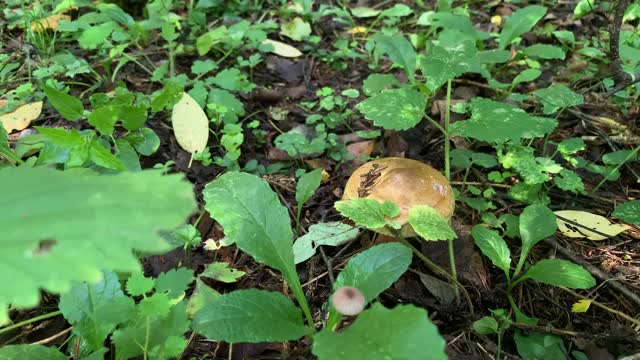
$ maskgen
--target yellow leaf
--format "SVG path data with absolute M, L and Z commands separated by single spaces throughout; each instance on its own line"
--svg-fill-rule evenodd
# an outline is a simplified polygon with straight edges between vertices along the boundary
M 42 19 L 35 21 L 31 24 L 31 31 L 39 32 L 47 30 L 51 30 L 55 31 L 60 21 L 64 20 L 69 21 L 72 19 L 69 15 L 59 14 L 55 14 Z
M 628 229 L 630 226 L 623 224 L 613 224 L 605 217 L 582 211 L 568 210 L 556 211 L 558 228 L 565 236 L 573 238 L 585 238 L 596 241 L 605 239 L 616 235 Z M 563 219 L 570 220 L 565 222 Z
M 34 103 L 25 104 L 18 107 L 13 112 L 0 115 L 0 121 L 8 134 L 14 130 L 19 131 L 27 128 L 32 121 L 38 118 L 41 113 L 43 104 L 42 100 Z M 6 101 L 0 99 L 0 109 L 8 104 Z
M 502 17 L 500 15 L 496 15 L 491 17 L 490 22 L 498 26 L 500 26 L 502 22 Z
M 357 26 L 348 30 L 347 33 L 350 34 L 366 33 L 367 32 L 367 28 L 363 26 Z
M 577 313 L 585 313 L 589 308 L 592 301 L 590 300 L 582 299 L 572 305 L 572 312 Z
M 299 50 L 292 46 L 275 40 L 266 39 L 261 43 L 264 45 L 272 45 L 274 49 L 269 51 L 283 57 L 288 57 L 292 58 L 301 56 L 303 54 Z
M 179 145 L 188 152 L 193 153 L 200 152 L 204 150 L 207 144 L 209 133 L 209 121 L 204 111 L 193 98 L 184 92 L 182 98 L 174 106 L 172 112 L 172 123 L 174 134 Z

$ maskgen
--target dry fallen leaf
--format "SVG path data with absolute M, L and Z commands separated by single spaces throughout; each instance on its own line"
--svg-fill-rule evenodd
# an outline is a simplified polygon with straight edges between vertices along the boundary
M 31 30 L 37 32 L 45 31 L 47 30 L 51 30 L 55 31 L 60 21 L 64 20 L 69 21 L 72 19 L 69 15 L 59 14 L 54 14 L 45 18 L 34 21 L 31 25 Z
M 575 313 L 585 313 L 589 308 L 592 301 L 590 300 L 582 299 L 572 305 L 572 312 Z
M 280 56 L 292 58 L 301 56 L 303 54 L 299 50 L 292 46 L 275 40 L 266 39 L 261 43 L 264 45 L 272 45 L 273 49 L 269 51 Z
M 629 226 L 622 224 L 613 224 L 605 217 L 582 211 L 568 210 L 556 211 L 558 228 L 565 236 L 573 238 L 585 238 L 596 241 L 605 239 L 616 235 L 628 229 Z M 570 220 L 565 222 L 563 219 Z
M 367 32 L 367 28 L 363 26 L 357 26 L 352 28 L 347 31 L 348 34 L 354 34 L 365 33 Z
M 192 154 L 203 151 L 207 144 L 209 133 L 209 121 L 204 111 L 193 98 L 184 92 L 182 98 L 174 105 L 172 113 L 172 124 L 176 140 L 183 149 Z
M 0 120 L 5 130 L 9 133 L 15 130 L 20 131 L 28 127 L 31 122 L 32 121 L 38 118 L 41 113 L 43 104 L 42 100 L 37 102 L 21 105 L 12 112 L 0 115 Z M 8 104 L 6 101 L 0 99 L 0 109 Z

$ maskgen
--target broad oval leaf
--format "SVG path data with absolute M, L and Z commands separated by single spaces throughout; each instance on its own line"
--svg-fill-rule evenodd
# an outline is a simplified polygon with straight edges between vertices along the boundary
M 20 131 L 28 127 L 31 122 L 32 121 L 38 118 L 41 113 L 43 102 L 41 101 L 31 103 L 22 105 L 18 107 L 12 112 L 0 115 L 0 122 L 6 131 L 8 133 L 9 133 L 15 130 Z M 0 99 L 0 109 L 6 105 L 6 101 Z
M 530 205 L 524 209 L 519 219 L 519 228 L 522 241 L 522 246 L 521 257 L 526 257 L 530 249 L 538 242 L 554 234 L 557 228 L 556 218 L 554 214 L 550 209 L 543 205 Z
M 522 277 L 524 279 L 532 279 L 545 284 L 580 289 L 587 289 L 595 286 L 596 282 L 592 275 L 581 266 L 569 261 L 560 259 L 544 259 L 532 265 Z
M 83 117 L 84 107 L 81 101 L 77 98 L 48 86 L 43 83 L 38 86 L 42 89 L 54 108 L 66 119 L 71 121 L 75 121 Z
M 204 111 L 193 98 L 186 93 L 183 93 L 182 98 L 174 106 L 172 112 L 172 124 L 175 136 L 177 141 L 183 149 L 190 153 L 194 153 L 203 151 L 207 144 L 209 133 L 209 121 Z
M 316 170 L 303 174 L 298 181 L 296 188 L 295 198 L 299 207 L 302 207 L 311 197 L 321 184 L 322 178 L 322 169 L 316 169 Z
M 293 236 L 287 209 L 281 204 L 277 196 L 265 181 L 254 175 L 238 172 L 228 172 L 206 185 L 203 194 L 206 209 L 222 226 L 227 237 L 236 242 L 239 248 L 253 256 L 255 260 L 279 270 L 287 276 L 295 274 L 292 246 Z M 294 279 L 286 278 L 290 282 Z
M 498 323 L 493 317 L 485 316 L 480 319 L 474 322 L 472 326 L 475 332 L 481 335 L 486 335 L 493 334 L 497 333 L 498 327 Z
M 490 259 L 494 265 L 501 269 L 508 275 L 511 261 L 509 248 L 503 238 L 495 231 L 487 228 L 481 225 L 476 225 L 472 231 L 472 235 L 476 244 L 480 249 L 484 255 Z
M 426 240 L 451 240 L 457 238 L 457 236 L 445 218 L 433 207 L 425 205 L 419 205 L 409 209 L 408 215 L 408 219 L 415 232 L 421 237 Z
M 372 120 L 375 125 L 391 130 L 405 130 L 413 127 L 421 121 L 426 103 L 426 97 L 419 92 L 409 89 L 393 89 L 389 90 L 384 90 L 356 105 L 356 108 L 363 113 L 368 120 Z
M 399 243 L 385 243 L 373 247 L 364 251 L 351 259 L 337 277 L 333 287 L 334 290 L 343 286 L 348 286 L 358 288 L 362 293 L 366 302 L 370 302 L 401 277 L 400 276 L 408 269 L 412 259 L 412 253 L 410 249 Z M 330 305 L 330 313 L 327 327 L 332 328 L 339 320 L 341 315 Z
M 305 326 L 303 322 L 302 312 L 294 305 L 292 301 L 281 293 L 251 289 L 247 290 L 238 290 L 215 298 L 196 313 L 193 323 L 193 330 L 213 340 L 220 340 L 233 343 L 238 342 L 278 342 L 298 339 L 311 333 L 311 329 Z
M 310 258 L 315 254 L 318 245 L 338 246 L 356 237 L 360 232 L 359 228 L 339 222 L 329 222 L 327 223 L 320 223 L 311 225 L 306 234 L 296 239 L 293 245 L 294 258 L 296 264 L 300 263 Z
M 517 37 L 531 30 L 535 25 L 547 12 L 547 8 L 539 5 L 531 5 L 520 9 L 507 18 L 504 28 L 500 34 L 498 41 L 499 49 L 504 49 Z
M 360 314 L 354 323 L 345 330 L 339 333 L 335 332 L 327 327 L 314 336 L 313 352 L 320 360 L 348 359 L 353 360 L 390 359 L 434 360 L 447 359 L 444 351 L 445 342 L 435 325 L 430 321 L 425 310 L 411 305 L 400 305 L 392 309 L 387 309 L 377 302 L 369 309 Z
M 594 241 L 603 240 L 616 235 L 628 229 L 629 226 L 622 224 L 613 224 L 606 218 L 602 216 L 583 211 L 569 210 L 555 211 L 554 213 L 557 217 L 557 222 L 558 228 L 565 236 L 573 238 L 587 238 Z
M 543 105 L 543 110 L 544 114 L 551 114 L 562 108 L 579 105 L 583 103 L 584 101 L 583 95 L 574 92 L 564 85 L 560 84 L 554 84 L 546 88 L 533 91 L 534 95 L 539 98 Z
M 473 61 L 476 54 L 476 49 L 474 44 L 471 40 L 466 40 L 450 46 L 433 46 L 429 55 L 421 61 L 421 71 L 427 78 L 427 87 L 433 92 L 448 81 L 466 72 L 471 70 Z
M 159 236 L 158 231 L 176 228 L 196 207 L 192 186 L 177 175 L 162 176 L 158 171 L 127 172 L 111 176 L 62 172 L 42 167 L 34 168 L 21 167 L 0 169 L 0 189 L 11 189 L 0 200 L 0 226 L 2 233 L 0 240 L 0 280 L 4 285 L 0 290 L 0 322 L 2 322 L 6 307 L 10 303 L 17 308 L 38 305 L 40 289 L 55 292 L 69 291 L 72 281 L 98 282 L 102 277 L 102 270 L 135 271 L 141 265 L 132 250 L 147 253 L 160 253 L 169 249 L 168 244 Z M 46 191 L 42 190 L 42 179 L 46 179 Z
M 415 78 L 416 64 L 417 55 L 412 44 L 402 35 L 395 35 L 393 36 L 379 33 L 371 37 L 376 43 L 376 51 L 387 54 L 392 62 L 398 65 L 404 69 L 410 81 L 413 82 Z

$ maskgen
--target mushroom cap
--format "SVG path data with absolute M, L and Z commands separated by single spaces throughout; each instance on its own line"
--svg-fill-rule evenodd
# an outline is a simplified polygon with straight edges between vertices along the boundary
M 408 221 L 408 210 L 417 205 L 427 205 L 436 209 L 447 221 L 453 216 L 455 201 L 452 188 L 444 176 L 434 168 L 421 162 L 411 159 L 390 157 L 373 160 L 362 165 L 353 172 L 346 185 L 342 199 L 347 200 L 357 198 L 370 198 L 381 202 L 390 201 L 396 204 L 401 211 L 399 216 L 393 219 L 402 226 L 400 234 L 405 237 L 417 236 Z M 377 232 L 389 235 L 393 235 L 387 228 L 376 229 Z
M 337 311 L 342 315 L 353 316 L 359 314 L 364 309 L 366 302 L 362 293 L 360 290 L 355 287 L 343 286 L 336 289 L 331 299 L 332 304 Z

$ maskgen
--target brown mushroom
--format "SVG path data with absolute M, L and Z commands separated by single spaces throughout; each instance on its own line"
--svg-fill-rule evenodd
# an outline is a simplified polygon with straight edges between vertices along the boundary
M 359 314 L 364 308 L 366 304 L 364 297 L 361 291 L 354 287 L 343 286 L 336 289 L 331 299 L 332 304 L 334 307 L 341 315 L 352 316 Z
M 421 162 L 411 159 L 390 157 L 374 160 L 366 163 L 355 170 L 347 182 L 342 199 L 347 200 L 357 198 L 370 198 L 381 202 L 390 201 L 396 204 L 400 209 L 400 215 L 392 220 L 402 225 L 400 234 L 405 237 L 417 236 L 408 221 L 408 210 L 417 205 L 427 205 L 436 209 L 448 221 L 453 215 L 455 203 L 453 192 L 449 183 L 443 175 L 435 169 Z M 389 235 L 393 235 L 387 228 L 376 229 L 377 232 Z

